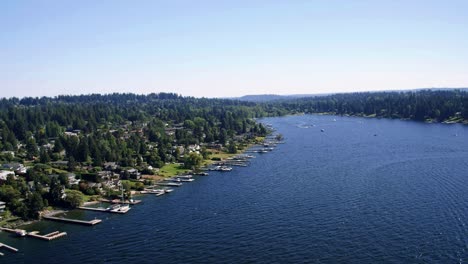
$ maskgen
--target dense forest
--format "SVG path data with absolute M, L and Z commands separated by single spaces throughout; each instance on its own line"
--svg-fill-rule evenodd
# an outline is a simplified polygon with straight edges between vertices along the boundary
M 363 116 L 367 116 L 387 118 L 407 119 L 421 121 L 441 122 L 445 121 L 454 122 L 461 122 L 468 119 L 468 92 L 456 90 L 438 91 L 423 90 L 415 92 L 372 92 L 341 94 L 303 98 L 292 100 L 282 100 L 271 103 L 271 107 L 276 106 L 288 112 L 321 113 L 326 113 L 342 115 Z
M 214 149 L 234 153 L 240 146 L 248 141 L 267 134 L 267 129 L 261 124 L 256 122 L 254 118 L 301 113 L 316 113 L 405 119 L 434 122 L 466 122 L 468 118 L 468 93 L 464 91 L 426 91 L 412 92 L 385 92 L 338 94 L 255 103 L 237 100 L 184 97 L 173 93 L 165 93 L 144 95 L 124 94 L 65 96 L 15 99 L 0 99 L 0 162 L 2 166 L 0 173 L 0 201 L 6 202 L 6 214 L 12 214 L 25 219 L 37 218 L 41 210 L 50 205 L 75 207 L 81 203 L 81 195 L 109 195 L 115 191 L 112 180 L 138 179 L 139 172 L 150 175 L 158 174 L 158 169 L 173 163 L 181 164 L 184 169 L 196 169 L 208 158 Z
M 25 219 L 38 217 L 37 212 L 48 205 L 67 205 L 63 193 L 64 189 L 72 188 L 87 195 L 101 194 L 103 189 L 92 185 L 96 182 L 103 182 L 100 172 L 108 170 L 118 174 L 120 179 L 130 179 L 136 171 L 148 174 L 153 174 L 167 163 L 179 163 L 189 170 L 198 167 L 203 159 L 208 157 L 210 148 L 214 147 L 222 150 L 235 151 L 242 141 L 267 134 L 264 127 L 253 119 L 267 114 L 261 106 L 251 103 L 228 100 L 182 97 L 175 94 L 162 93 L 148 95 L 120 94 L 102 95 L 60 96 L 52 98 L 1 99 L 0 104 L 0 159 L 4 169 L 11 170 L 0 184 L 0 200 L 6 202 L 8 210 Z M 73 173 L 80 181 L 78 185 L 70 186 L 66 173 Z M 109 164 L 117 164 L 109 170 Z M 22 173 L 22 166 L 28 167 Z M 72 200 L 67 204 L 75 204 Z

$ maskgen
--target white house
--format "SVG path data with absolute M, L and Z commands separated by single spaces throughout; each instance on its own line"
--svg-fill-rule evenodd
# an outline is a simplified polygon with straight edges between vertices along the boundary
M 14 175 L 14 172 L 10 171 L 7 171 L 3 170 L 1 171 L 0 172 L 0 180 L 6 180 L 8 175 Z

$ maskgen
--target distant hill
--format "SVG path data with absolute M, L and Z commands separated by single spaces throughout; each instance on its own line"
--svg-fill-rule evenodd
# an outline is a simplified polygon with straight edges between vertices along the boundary
M 241 97 L 233 98 L 228 99 L 234 99 L 243 101 L 254 102 L 268 102 L 272 101 L 292 99 L 312 97 L 325 96 L 335 94 L 333 93 L 325 93 L 321 94 L 304 94 L 282 95 L 270 94 L 250 95 L 246 95 Z M 407 92 L 412 91 L 414 92 L 426 90 L 437 91 L 448 91 L 453 90 L 468 91 L 468 88 L 415 88 L 417 89 L 395 90 L 373 91 L 367 91 L 371 93 L 378 92 Z M 353 91 L 348 93 L 354 93 Z M 343 94 L 342 92 L 338 94 Z
M 279 100 L 292 99 L 310 97 L 320 96 L 329 95 L 327 94 L 306 94 L 286 95 L 265 94 L 261 94 L 263 95 L 247 95 L 240 97 L 236 98 L 232 98 L 230 99 L 235 99 L 243 101 L 256 102 L 266 102 Z

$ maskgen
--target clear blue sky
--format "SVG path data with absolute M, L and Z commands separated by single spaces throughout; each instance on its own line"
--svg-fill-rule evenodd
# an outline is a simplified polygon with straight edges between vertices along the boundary
M 2 0 L 0 6 L 0 97 L 53 96 L 60 94 L 73 94 L 131 92 L 142 94 L 162 91 L 194 96 L 217 97 L 270 93 L 279 94 L 298 94 L 437 87 L 468 87 L 468 1 L 397 0 L 343 1 L 328 0 L 318 1 L 273 0 L 265 1 L 141 0 L 130 1 L 86 0 L 75 1 L 57 0 Z

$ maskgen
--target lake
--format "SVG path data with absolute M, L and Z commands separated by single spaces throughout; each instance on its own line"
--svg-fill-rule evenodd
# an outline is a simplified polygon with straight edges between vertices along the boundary
M 17 254 L 2 250 L 5 256 L 0 258 L 0 263 L 304 263 L 468 263 L 468 125 L 428 124 L 408 121 L 329 116 L 305 115 L 263 119 L 285 136 L 285 142 L 269 153 L 256 155 L 248 168 L 236 167 L 229 173 L 213 172 L 207 177 L 199 177 L 167 195 L 159 197 L 148 195 L 126 215 L 113 215 L 95 212 L 77 212 L 74 216 L 86 219 L 97 217 L 104 220 L 101 224 L 91 227 L 41 221 L 27 229 L 46 232 L 58 230 L 69 232 L 67 237 L 50 242 L 40 241 L 30 238 L 17 238 L 5 233 L 0 233 L 0 241 L 20 249 Z

